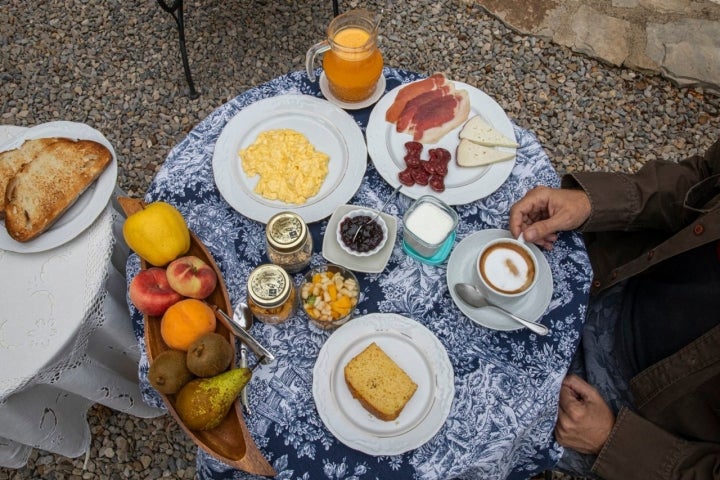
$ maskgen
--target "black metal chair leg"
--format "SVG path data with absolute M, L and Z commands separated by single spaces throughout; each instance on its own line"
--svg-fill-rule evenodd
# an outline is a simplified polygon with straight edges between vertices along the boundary
M 173 0 L 172 4 L 168 5 L 165 0 L 157 0 L 162 9 L 171 14 L 175 20 L 177 25 L 179 36 L 179 44 L 184 71 L 186 79 L 188 84 L 189 90 L 188 96 L 192 99 L 198 98 L 199 94 L 195 87 L 193 82 L 186 49 L 184 29 L 183 8 L 183 0 Z
M 338 0 L 334 0 L 332 1 L 333 7 L 333 12 L 334 16 L 338 16 L 339 14 L 339 7 Z

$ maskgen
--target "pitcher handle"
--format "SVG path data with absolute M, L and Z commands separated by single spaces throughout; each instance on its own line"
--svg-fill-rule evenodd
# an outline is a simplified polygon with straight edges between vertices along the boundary
M 306 71 L 310 81 L 314 82 L 316 79 L 314 68 L 314 64 L 316 56 L 321 53 L 325 52 L 331 48 L 330 44 L 326 39 L 314 45 L 307 51 L 306 56 Z

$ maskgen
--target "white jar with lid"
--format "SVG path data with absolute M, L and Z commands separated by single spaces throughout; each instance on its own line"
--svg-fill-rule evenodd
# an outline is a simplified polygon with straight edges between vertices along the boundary
M 312 258 L 313 244 L 312 237 L 306 224 L 300 216 L 292 212 L 280 212 L 269 219 L 266 228 L 266 236 L 267 256 L 271 263 L 281 266 L 289 273 L 295 273 L 301 271 L 309 265 Z
M 262 322 L 270 324 L 278 324 L 284 322 L 297 312 L 297 297 L 295 285 L 287 272 L 283 268 L 273 264 L 264 264 L 255 268 L 249 275 L 247 285 L 247 303 L 254 316 Z

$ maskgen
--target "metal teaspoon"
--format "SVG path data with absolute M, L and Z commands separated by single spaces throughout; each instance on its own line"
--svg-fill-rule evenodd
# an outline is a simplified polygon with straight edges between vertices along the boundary
M 358 235 L 363 228 L 373 222 L 382 212 L 388 204 L 395 196 L 403 186 L 404 185 L 400 184 L 394 190 L 388 197 L 382 205 L 377 211 L 372 218 L 360 225 L 354 234 L 351 242 L 354 243 Z
M 549 329 L 545 326 L 538 323 L 528 321 L 519 317 L 499 306 L 490 302 L 475 285 L 464 283 L 458 283 L 454 285 L 455 291 L 462 300 L 469 305 L 478 308 L 483 308 L 487 307 L 494 308 L 504 313 L 514 320 L 523 325 L 527 328 L 540 335 L 548 335 Z

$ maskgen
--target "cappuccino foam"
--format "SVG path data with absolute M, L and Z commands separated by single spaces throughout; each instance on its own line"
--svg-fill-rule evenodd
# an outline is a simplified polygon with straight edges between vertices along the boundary
M 486 283 L 498 291 L 509 294 L 518 293 L 528 288 L 533 281 L 535 272 L 533 263 L 525 251 L 515 245 L 509 244 L 498 244 L 491 247 L 483 254 L 480 260 L 480 271 Z

